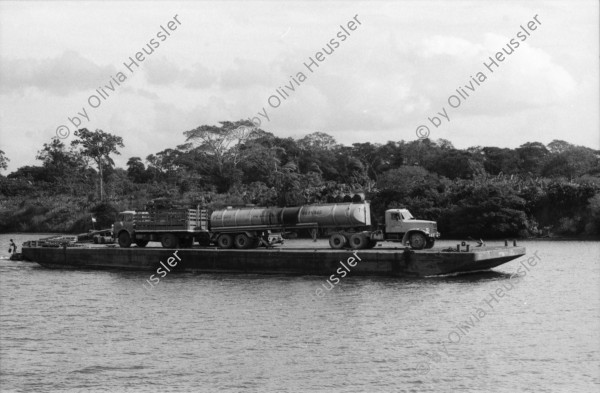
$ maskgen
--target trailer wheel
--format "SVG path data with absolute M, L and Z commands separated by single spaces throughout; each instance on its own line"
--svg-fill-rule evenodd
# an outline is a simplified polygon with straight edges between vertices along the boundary
M 426 247 L 427 242 L 426 238 L 423 234 L 419 232 L 415 232 L 410 235 L 409 241 L 410 245 L 413 249 L 420 250 Z
M 132 242 L 129 234 L 127 231 L 123 231 L 119 234 L 118 238 L 119 246 L 123 248 L 128 248 L 130 247 Z
M 334 249 L 341 249 L 345 247 L 347 243 L 347 238 L 343 235 L 339 233 L 332 234 L 329 240 L 330 247 Z
M 161 243 L 163 248 L 177 248 L 179 244 L 179 239 L 173 234 L 164 234 L 161 239 Z
M 137 239 L 134 241 L 137 246 L 141 248 L 146 247 L 149 241 L 147 240 L 139 239 Z
M 435 239 L 431 238 L 427 240 L 426 247 L 424 248 L 428 249 L 433 248 L 433 247 L 435 243 Z
M 233 240 L 230 234 L 223 234 L 218 237 L 217 242 L 218 247 L 224 249 L 228 249 L 232 248 L 233 244 Z
M 375 240 L 370 239 L 367 246 L 367 249 L 371 249 L 375 247 L 376 246 L 378 242 Z
M 250 237 L 243 233 L 236 235 L 234 241 L 235 248 L 240 249 L 246 249 L 251 248 L 255 240 L 250 238 Z
M 350 246 L 354 249 L 362 249 L 367 248 L 369 241 L 369 240 L 365 235 L 361 233 L 356 233 L 358 234 L 353 234 L 350 238 Z

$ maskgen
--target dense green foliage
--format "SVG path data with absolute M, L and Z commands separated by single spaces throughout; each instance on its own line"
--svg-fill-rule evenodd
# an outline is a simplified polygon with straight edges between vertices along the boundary
M 364 192 L 372 202 L 374 222 L 382 222 L 384 209 L 407 206 L 417 218 L 436 220 L 444 237 L 498 237 L 558 235 L 579 236 L 597 236 L 600 232 L 600 152 L 556 140 L 546 146 L 537 142 L 527 143 L 515 149 L 478 146 L 459 150 L 446 140 L 391 141 L 385 144 L 359 143 L 344 147 L 326 133 L 312 133 L 300 139 L 282 138 L 253 127 L 249 122 L 222 122 L 219 126 L 203 126 L 184 132 L 186 143 L 142 158 L 130 157 L 126 169 L 116 168 L 110 156 L 118 153 L 123 140 L 103 131 L 79 130 L 69 149 L 57 138 L 43 145 L 36 158 L 41 161 L 41 166 L 24 166 L 5 177 L 0 175 L 0 231 L 82 231 L 91 228 L 91 215 L 98 218 L 98 227 L 108 226 L 115 211 L 142 207 L 151 199 L 165 197 L 185 203 L 200 202 L 212 208 L 245 204 L 288 206 L 312 203 L 340 201 L 348 193 Z M 100 199 L 100 178 L 103 184 L 104 204 Z M 0 164 L 7 162 L 4 154 L 0 154 Z

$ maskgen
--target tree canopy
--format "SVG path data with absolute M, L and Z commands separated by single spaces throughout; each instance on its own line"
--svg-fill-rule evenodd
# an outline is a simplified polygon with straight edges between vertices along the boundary
M 100 199 L 102 202 L 104 193 L 103 190 L 103 175 L 104 167 L 113 168 L 114 162 L 110 156 L 113 154 L 119 155 L 118 147 L 124 147 L 122 138 L 103 131 L 98 129 L 94 131 L 90 131 L 86 128 L 77 130 L 73 135 L 77 138 L 70 143 L 74 147 L 79 148 L 79 154 L 83 157 L 91 158 L 96 164 L 99 170 L 100 188 Z

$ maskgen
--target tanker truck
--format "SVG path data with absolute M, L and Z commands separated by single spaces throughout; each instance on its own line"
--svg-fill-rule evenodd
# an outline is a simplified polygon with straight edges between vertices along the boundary
M 212 213 L 210 221 L 211 227 L 211 239 L 221 248 L 249 248 L 253 238 L 261 236 L 261 231 L 272 230 L 325 229 L 330 233 L 329 242 L 331 248 L 338 249 L 346 248 L 359 249 L 373 248 L 380 241 L 398 242 L 416 249 L 431 248 L 440 235 L 437 231 L 437 223 L 433 221 L 416 220 L 407 209 L 390 209 L 385 212 L 385 224 L 380 228 L 372 228 L 370 206 L 367 201 L 358 203 L 347 203 L 312 205 L 280 208 L 245 208 L 217 210 Z
M 208 211 L 197 207 L 172 218 L 160 221 L 144 212 L 122 212 L 121 221 L 115 222 L 114 233 L 122 247 L 129 247 L 132 241 L 142 247 L 152 240 L 160 240 L 164 248 L 176 248 L 180 245 L 191 248 L 194 239 L 202 246 L 216 245 L 222 249 L 246 249 L 255 248 L 262 244 L 269 245 L 269 236 L 272 232 L 297 231 L 303 229 L 311 230 L 316 237 L 316 230 L 326 230 L 330 233 L 329 242 L 331 248 L 338 249 L 348 248 L 357 249 L 373 248 L 379 241 L 390 241 L 408 245 L 415 249 L 432 248 L 439 235 L 436 222 L 432 221 L 416 220 L 407 209 L 390 209 L 385 212 L 385 224 L 375 229 L 371 223 L 370 203 L 366 202 L 311 205 L 279 208 L 259 207 L 230 208 L 213 211 L 208 221 Z

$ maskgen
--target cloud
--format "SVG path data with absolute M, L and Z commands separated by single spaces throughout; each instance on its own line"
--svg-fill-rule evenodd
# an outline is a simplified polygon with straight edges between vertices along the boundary
M 493 72 L 484 65 L 491 63 L 490 57 L 494 58 L 496 54 L 504 48 L 511 52 L 506 46 L 513 37 L 487 33 L 480 42 L 474 42 L 454 37 L 444 37 L 438 36 L 422 40 L 417 51 L 419 70 L 414 76 L 411 91 L 419 97 L 419 101 L 425 104 L 422 109 L 429 115 L 430 110 L 438 111 L 443 106 L 449 108 L 448 98 L 452 95 L 459 95 L 455 89 L 462 89 L 470 95 L 466 98 L 461 98 L 460 108 L 453 109 L 464 114 L 499 116 L 520 112 L 530 109 L 563 104 L 572 99 L 578 84 L 575 78 L 551 56 L 545 51 L 536 46 L 535 35 L 524 42 L 509 55 L 504 55 L 504 61 L 500 62 L 496 60 L 499 66 L 491 65 Z M 479 71 L 485 75 L 485 80 L 479 84 L 472 81 Z
M 142 88 L 137 88 L 139 89 L 132 89 L 130 92 L 128 89 L 128 92 L 136 94 L 144 98 L 155 101 L 160 99 L 159 95 L 155 93 Z
M 191 69 L 186 71 L 185 78 L 187 86 L 193 88 L 203 88 L 211 86 L 217 81 L 215 74 L 207 68 L 199 63 L 195 63 Z
M 163 57 L 154 59 L 145 65 L 144 70 L 148 83 L 153 85 L 164 86 L 173 85 L 177 84 L 187 88 L 206 88 L 211 86 L 218 81 L 214 73 L 206 67 L 199 63 L 195 63 L 188 68 L 183 68 Z
M 46 91 L 53 95 L 65 95 L 72 92 L 94 89 L 107 80 L 117 72 L 114 66 L 101 66 L 83 57 L 79 53 L 72 51 L 65 51 L 58 57 L 40 60 L 28 58 L 11 60 L 5 59 L 0 59 L 0 92 L 21 92 L 27 88 L 36 88 L 42 91 Z
M 453 57 L 472 57 L 480 54 L 484 48 L 482 45 L 471 42 L 462 38 L 436 35 L 431 37 L 423 39 L 421 43 L 422 48 L 420 52 L 422 57 L 432 57 L 445 55 Z
M 574 77 L 560 65 L 555 62 L 547 52 L 525 42 L 524 48 L 517 48 L 505 61 L 491 77 L 497 77 L 502 88 L 496 96 L 504 103 L 512 102 L 515 106 L 531 108 L 563 103 L 571 98 L 577 87 L 577 83 Z M 486 40 L 492 56 L 507 44 L 507 38 L 495 35 L 489 34 Z
M 163 57 L 164 58 L 155 58 L 145 64 L 143 69 L 148 83 L 155 85 L 169 85 L 181 80 L 183 75 L 183 70 L 174 63 L 169 61 Z
M 386 57 L 366 55 L 349 61 L 347 53 L 341 50 L 327 58 L 313 74 L 307 72 L 308 78 L 277 108 L 269 107 L 267 99 L 270 94 L 276 94 L 274 90 L 288 79 L 281 73 L 282 79 L 261 94 L 256 86 L 248 86 L 259 99 L 256 105 L 256 111 L 266 107 L 274 127 L 283 126 L 290 130 L 316 128 L 328 132 L 368 129 L 387 130 L 409 129 L 418 125 L 444 107 L 454 112 L 452 116 L 483 116 L 509 118 L 516 113 L 568 103 L 577 89 L 577 80 L 544 50 L 537 48 L 533 37 L 518 48 L 492 73 L 483 65 L 512 38 L 493 34 L 485 34 L 479 39 L 467 39 L 451 36 L 436 35 L 409 43 L 396 41 L 393 36 L 373 43 L 372 54 L 386 53 Z M 459 87 L 471 95 L 463 100 L 459 108 L 450 108 L 447 100 L 450 95 L 456 95 Z M 473 82 L 474 92 L 465 88 L 479 71 L 484 71 L 488 79 L 479 85 Z M 250 80 L 240 77 L 237 83 L 251 85 Z M 288 72 L 303 68 L 296 65 L 289 68 Z
M 241 89 L 253 86 L 263 86 L 272 87 L 275 82 L 272 74 L 281 74 L 280 70 L 274 63 L 268 64 L 264 64 L 258 61 L 236 58 L 234 61 L 234 67 L 227 69 L 222 72 L 220 82 L 221 86 L 227 89 Z

